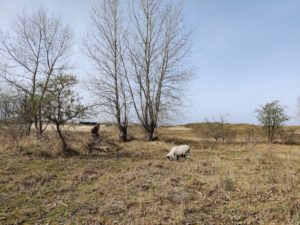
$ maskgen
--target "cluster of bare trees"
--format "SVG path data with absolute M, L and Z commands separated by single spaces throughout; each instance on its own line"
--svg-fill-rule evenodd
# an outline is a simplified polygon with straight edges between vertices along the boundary
M 182 96 L 183 84 L 189 77 L 189 72 L 186 61 L 189 51 L 189 32 L 185 31 L 182 7 L 176 2 L 169 0 L 164 1 L 156 0 L 134 0 L 130 1 L 112 0 L 102 0 L 92 7 L 91 14 L 92 23 L 88 33 L 83 42 L 83 51 L 91 60 L 95 67 L 94 75 L 90 76 L 89 89 L 97 98 L 97 105 L 105 112 L 114 118 L 120 133 L 120 141 L 128 141 L 128 129 L 129 119 L 138 121 L 144 130 L 146 139 L 150 141 L 155 139 L 154 133 L 160 121 L 170 117 L 178 105 Z M 23 126 L 16 128 L 26 135 L 31 135 L 33 128 L 38 138 L 42 136 L 49 123 L 54 124 L 64 150 L 69 148 L 60 127 L 68 121 L 86 116 L 87 108 L 80 103 L 80 99 L 74 92 L 74 88 L 77 82 L 76 76 L 72 75 L 72 49 L 73 37 L 71 29 L 57 16 L 49 14 L 45 8 L 41 8 L 29 12 L 25 10 L 17 17 L 8 33 L 0 33 L 0 52 L 1 56 L 0 71 L 0 80 L 4 87 L 1 91 L 0 102 L 0 119 L 2 124 Z
M 30 134 L 32 125 L 34 125 L 38 138 L 43 134 L 49 122 L 55 122 L 57 126 L 57 132 L 61 134 L 59 125 L 73 118 L 84 114 L 85 109 L 76 98 L 72 88 L 76 82 L 76 77 L 67 74 L 71 68 L 71 63 L 72 33 L 69 27 L 63 24 L 61 18 L 54 16 L 50 16 L 44 8 L 41 8 L 36 11 L 28 12 L 24 11 L 19 15 L 14 23 L 10 33 L 1 35 L 1 55 L 0 74 L 1 80 L 7 85 L 1 98 L 2 120 L 8 121 L 15 120 L 15 123 L 21 123 L 27 126 L 26 135 Z M 64 137 L 60 134 L 64 149 L 66 149 Z
M 150 141 L 155 138 L 154 134 L 159 122 L 169 117 L 179 103 L 182 95 L 183 84 L 189 77 L 189 72 L 186 61 L 189 50 L 189 39 L 190 33 L 185 31 L 182 7 L 174 1 L 146 0 L 135 0 L 126 2 L 118 0 L 104 0 L 99 4 L 94 6 L 91 17 L 93 24 L 85 41 L 85 52 L 94 63 L 98 73 L 92 78 L 90 88 L 99 98 L 99 103 L 109 114 L 113 115 L 120 131 L 120 140 L 126 141 L 127 137 L 128 120 L 130 109 L 134 111 L 137 119 L 144 130 L 146 139 Z
M 226 141 L 232 141 L 236 136 L 236 134 L 232 128 L 231 128 L 226 119 L 226 116 L 222 115 L 221 114 L 219 118 L 217 121 L 214 117 L 211 121 L 207 119 L 205 119 L 205 125 L 202 130 L 202 136 L 205 138 L 210 138 L 214 139 L 215 143 L 216 144 L 217 144 L 219 140 L 220 140 L 223 145 Z

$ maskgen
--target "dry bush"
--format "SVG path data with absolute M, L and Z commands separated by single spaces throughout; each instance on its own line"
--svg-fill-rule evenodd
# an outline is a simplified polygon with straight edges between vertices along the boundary
M 25 140 L 28 135 L 27 135 L 23 124 L 11 124 L 5 123 L 7 124 L 0 124 L 1 131 L 0 133 L 1 143 L 11 149 L 17 148 L 24 138 Z
M 280 139 L 284 144 L 289 145 L 294 145 L 299 143 L 300 138 L 296 128 L 288 128 L 286 129 L 282 129 L 281 133 L 280 134 Z
M 226 124 L 225 119 L 222 115 L 219 121 L 213 120 L 212 122 L 208 120 L 206 120 L 206 122 L 202 124 L 195 124 L 191 126 L 193 130 L 197 135 L 197 136 L 201 138 L 203 144 L 212 150 L 213 149 L 219 147 L 217 146 L 223 144 L 228 143 L 233 143 L 236 141 L 237 135 L 236 131 L 232 128 L 231 124 Z
M 6 129 L 0 133 L 1 143 L 3 147 L 9 150 L 9 152 L 15 152 L 24 156 L 33 156 L 43 158 L 51 158 L 56 157 L 61 155 L 60 151 L 61 147 L 61 144 L 58 138 L 56 133 L 52 131 L 46 131 L 41 137 L 37 138 L 35 134 L 27 135 L 24 136 L 22 135 L 16 140 L 12 134 Z M 68 138 L 72 139 L 72 135 L 69 135 Z M 76 145 L 76 143 L 73 144 Z
M 259 128 L 253 126 L 251 127 L 246 127 L 242 134 L 242 135 L 244 138 L 246 143 L 249 144 L 257 144 L 259 140 L 260 136 L 260 132 Z
M 41 138 L 37 139 L 35 135 L 33 135 L 22 138 L 17 148 L 18 152 L 25 156 L 31 156 L 49 159 L 52 158 L 56 157 L 60 155 L 60 143 L 53 133 L 51 133 L 45 132 Z

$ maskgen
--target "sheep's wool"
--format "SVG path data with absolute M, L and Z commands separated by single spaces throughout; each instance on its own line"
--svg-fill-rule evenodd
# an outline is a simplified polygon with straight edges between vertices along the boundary
M 172 147 L 170 151 L 167 155 L 167 159 L 171 160 L 175 160 L 179 157 L 185 157 L 189 155 L 190 151 L 190 146 L 186 145 L 179 145 L 181 146 L 176 146 Z

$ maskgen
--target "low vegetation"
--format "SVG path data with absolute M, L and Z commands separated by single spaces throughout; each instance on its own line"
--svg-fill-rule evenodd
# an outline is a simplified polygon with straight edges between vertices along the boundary
M 280 224 L 299 224 L 300 186 L 300 153 L 298 145 L 270 144 L 247 142 L 247 133 L 244 133 L 244 141 L 219 144 L 217 148 L 210 150 L 207 140 L 202 140 L 194 128 L 202 124 L 173 127 L 162 127 L 158 129 L 160 140 L 153 142 L 142 141 L 144 135 L 139 127 L 131 127 L 131 136 L 136 137 L 131 142 L 118 142 L 118 129 L 112 126 L 102 126 L 101 135 L 106 141 L 107 151 L 87 153 L 86 146 L 90 138 L 86 128 L 79 126 L 65 136 L 79 154 L 69 157 L 60 154 L 60 143 L 50 135 L 58 135 L 48 127 L 41 141 L 37 141 L 36 137 L 25 137 L 16 145 L 10 142 L 4 131 L 1 135 L 0 158 L 0 224 L 75 224 L 79 223 L 88 224 Z M 186 161 L 182 159 L 178 162 L 165 160 L 166 155 L 173 145 L 184 143 L 191 145 L 191 158 Z M 236 137 L 242 140 L 242 131 L 249 129 L 248 125 L 231 126 L 240 134 Z M 298 127 L 293 127 L 297 138 Z

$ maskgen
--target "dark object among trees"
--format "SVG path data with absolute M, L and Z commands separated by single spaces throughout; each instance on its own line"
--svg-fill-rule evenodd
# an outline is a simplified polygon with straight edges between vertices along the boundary
M 91 135 L 93 139 L 96 139 L 100 137 L 99 130 L 100 132 L 100 123 L 98 123 L 98 124 L 94 126 L 91 130 Z
M 78 123 L 81 125 L 96 125 L 99 123 L 95 122 L 81 121 Z

